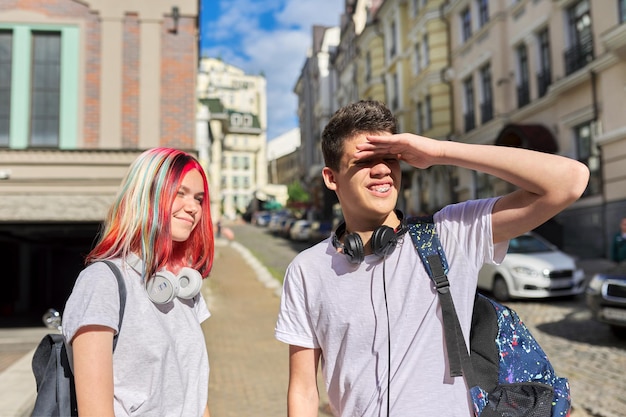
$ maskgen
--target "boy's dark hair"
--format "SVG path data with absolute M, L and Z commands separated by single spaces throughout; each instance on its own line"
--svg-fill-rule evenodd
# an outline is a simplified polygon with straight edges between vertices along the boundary
M 359 133 L 367 133 L 371 134 L 386 133 L 397 134 L 397 122 L 395 117 L 383 102 L 372 100 L 362 100 L 347 105 L 336 111 L 331 118 L 325 128 L 322 134 L 322 149 L 325 165 L 334 170 L 339 170 L 340 161 L 343 151 L 343 146 L 345 141 L 352 138 Z

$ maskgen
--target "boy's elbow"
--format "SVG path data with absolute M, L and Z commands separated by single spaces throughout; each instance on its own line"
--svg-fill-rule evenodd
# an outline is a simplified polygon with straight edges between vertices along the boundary
M 571 182 L 568 188 L 570 192 L 569 198 L 571 203 L 579 199 L 582 195 L 587 187 L 589 180 L 590 176 L 590 172 L 588 166 L 578 161 L 573 161 L 574 163 L 568 174 Z

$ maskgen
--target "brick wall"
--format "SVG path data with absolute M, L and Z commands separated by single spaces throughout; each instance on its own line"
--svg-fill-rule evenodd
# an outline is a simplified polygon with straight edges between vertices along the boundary
M 196 54 L 196 24 L 194 19 L 188 18 L 180 18 L 177 33 L 170 32 L 174 25 L 171 19 L 165 19 L 162 33 L 161 92 L 161 145 L 185 149 L 193 149 L 195 140 L 195 87 L 197 59 Z
M 140 34 L 139 20 L 137 14 L 128 14 L 125 19 L 124 28 L 123 74 L 122 123 L 122 146 L 126 148 L 137 148 L 139 129 L 139 56 Z

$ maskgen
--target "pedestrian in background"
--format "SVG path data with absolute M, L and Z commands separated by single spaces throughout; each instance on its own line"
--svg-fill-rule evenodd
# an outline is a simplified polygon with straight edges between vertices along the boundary
M 626 217 L 622 217 L 620 224 L 620 230 L 615 234 L 612 242 L 611 255 L 611 259 L 615 262 L 621 262 L 626 260 Z
M 448 260 L 450 288 L 467 346 L 479 268 L 486 262 L 499 263 L 505 257 L 509 239 L 535 228 L 578 199 L 587 185 L 589 171 L 584 165 L 570 158 L 516 148 L 435 140 L 411 134 L 397 134 L 396 120 L 387 107 L 376 101 L 360 101 L 341 108 L 332 116 L 322 135 L 322 147 L 325 163 L 322 173 L 325 185 L 336 193 L 345 219 L 331 237 L 296 256 L 287 269 L 275 332 L 277 339 L 289 345 L 288 416 L 293 417 L 318 416 L 317 368 L 320 362 L 332 412 L 336 416 L 472 416 L 473 412 L 463 377 L 451 378 L 448 373 L 440 306 L 436 290 L 424 269 L 410 237 L 406 238 L 407 227 L 402 213 L 396 209 L 401 186 L 401 160 L 421 170 L 436 165 L 449 165 L 488 173 L 517 186 L 517 190 L 503 197 L 469 201 L 447 206 L 434 214 L 434 222 Z
M 132 164 L 109 211 L 97 244 L 86 258 L 86 267 L 79 275 L 64 310 L 62 327 L 75 379 L 79 415 L 94 416 L 166 415 L 171 416 L 209 416 L 208 399 L 209 362 L 204 337 L 200 324 L 211 315 L 200 292 L 201 282 L 211 271 L 214 247 L 208 183 L 203 168 L 191 154 L 168 148 L 153 148 L 142 153 Z M 126 304 L 121 329 L 118 329 L 119 299 L 118 286 L 111 270 L 99 260 L 111 259 L 122 273 L 127 291 Z M 112 350 L 113 336 L 119 332 L 114 354 Z

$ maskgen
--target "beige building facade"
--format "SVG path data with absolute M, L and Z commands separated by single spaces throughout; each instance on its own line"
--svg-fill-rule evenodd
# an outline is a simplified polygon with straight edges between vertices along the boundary
M 199 99 L 198 110 L 198 143 L 210 143 L 210 150 L 206 157 L 208 161 L 212 206 L 212 210 L 217 220 L 221 215 L 233 220 L 244 213 L 256 197 L 256 193 L 262 191 L 268 183 L 267 172 L 266 140 L 267 122 L 267 104 L 266 81 L 264 76 L 247 74 L 241 69 L 215 58 L 201 58 L 198 72 L 197 95 Z
M 621 217 L 626 213 L 626 122 L 622 116 L 626 97 L 626 80 L 624 2 L 579 0 L 563 1 L 460 1 L 452 1 L 446 11 L 450 27 L 452 65 L 451 70 L 455 107 L 453 140 L 466 142 L 516 146 L 564 155 L 581 161 L 591 169 L 591 179 L 583 197 L 546 227 L 548 234 L 569 251 L 581 256 L 601 256 L 607 253 L 609 240 Z M 459 176 L 458 192 L 460 200 L 498 194 L 508 191 L 509 186 L 487 176 L 463 171 Z
M 623 116 L 626 100 L 626 2 L 621 0 L 385 0 L 365 2 L 366 18 L 360 33 L 347 32 L 346 36 L 356 44 L 355 62 L 347 62 L 346 40 L 340 38 L 340 69 L 356 68 L 358 99 L 375 99 L 385 101 L 398 118 L 400 129 L 443 140 L 520 147 L 559 154 L 582 161 L 591 169 L 591 180 L 583 198 L 541 228 L 541 233 L 570 252 L 582 257 L 605 256 L 608 252 L 609 241 L 626 209 L 626 120 Z M 461 169 L 441 167 L 420 171 L 403 166 L 403 189 L 398 207 L 409 213 L 431 213 L 451 202 L 497 195 L 510 191 L 510 186 L 489 176 Z M 342 22 L 345 27 L 358 27 L 360 1 L 347 1 Z M 346 74 L 338 77 L 337 98 L 343 102 L 349 97 Z M 298 83 L 306 84 L 304 72 Z M 355 20 L 349 26 L 345 19 Z

